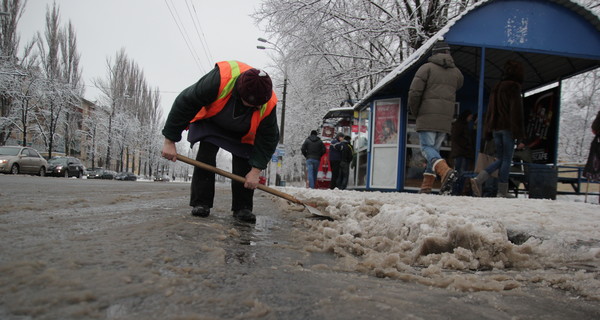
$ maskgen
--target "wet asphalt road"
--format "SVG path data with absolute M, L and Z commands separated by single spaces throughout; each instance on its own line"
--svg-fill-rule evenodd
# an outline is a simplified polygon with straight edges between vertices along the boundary
M 599 319 L 600 302 L 578 299 L 558 290 L 540 286 L 502 292 L 458 292 L 399 281 L 340 271 L 337 258 L 331 253 L 314 252 L 306 249 L 310 234 L 304 223 L 309 215 L 305 212 L 287 210 L 280 201 L 257 190 L 255 198 L 256 226 L 236 222 L 229 211 L 231 195 L 227 185 L 219 185 L 215 207 L 207 219 L 189 216 L 188 198 L 189 183 L 131 182 L 24 176 L 0 175 L 0 319 Z

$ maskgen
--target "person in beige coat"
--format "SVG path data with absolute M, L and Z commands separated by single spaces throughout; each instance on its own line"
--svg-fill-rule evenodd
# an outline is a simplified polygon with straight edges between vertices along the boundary
M 455 110 L 456 96 L 456 91 L 462 87 L 464 78 L 461 72 L 455 65 L 448 44 L 443 41 L 437 41 L 432 50 L 432 55 L 425 64 L 420 67 L 416 73 L 409 90 L 408 101 L 408 107 L 410 111 L 416 118 L 416 130 L 419 136 L 421 151 L 427 161 L 427 166 L 425 170 L 423 181 L 419 193 L 430 193 L 437 174 L 441 177 L 442 183 L 439 194 L 449 194 L 457 177 L 456 171 L 449 167 L 438 151 L 446 137 L 451 131 L 451 126 Z

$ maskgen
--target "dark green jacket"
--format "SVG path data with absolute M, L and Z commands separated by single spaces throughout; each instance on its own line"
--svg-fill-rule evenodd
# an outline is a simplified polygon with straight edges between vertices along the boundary
M 200 127 L 201 137 L 197 140 L 192 140 L 188 134 L 188 140 L 192 143 L 205 140 L 208 134 L 211 142 L 237 155 L 248 158 L 251 166 L 260 169 L 265 169 L 275 150 L 280 139 L 275 110 L 261 122 L 258 128 L 254 145 L 250 145 L 241 143 L 241 137 L 248 131 L 236 126 L 223 124 L 223 122 L 217 123 L 211 118 L 201 120 L 194 124 Z M 191 121 L 202 107 L 214 102 L 217 98 L 220 82 L 220 76 L 218 67 L 216 67 L 204 76 L 195 84 L 183 90 L 175 100 L 161 134 L 167 138 L 176 142 L 180 141 L 182 132 L 189 126 Z M 237 95 L 237 90 L 235 90 L 223 111 L 235 109 L 235 118 L 245 117 L 253 112 L 253 109 L 245 106 Z M 247 124 L 249 129 L 249 121 Z
M 432 55 L 428 60 L 429 62 L 421 66 L 416 73 L 409 90 L 408 101 L 408 107 L 410 111 L 416 118 L 416 131 L 430 131 L 447 133 L 451 133 L 451 125 L 455 111 L 456 91 L 462 87 L 463 83 L 463 75 L 455 65 L 451 55 L 442 53 Z

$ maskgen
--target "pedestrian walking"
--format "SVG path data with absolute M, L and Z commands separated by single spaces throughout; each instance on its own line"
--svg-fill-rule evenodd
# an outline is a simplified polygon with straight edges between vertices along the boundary
M 460 70 L 455 66 L 454 61 L 450 53 L 450 46 L 445 42 L 440 40 L 435 43 L 432 50 L 432 55 L 425 64 L 418 69 L 411 83 L 408 96 L 408 107 L 412 115 L 416 116 L 416 130 L 419 136 L 421 151 L 427 160 L 427 164 L 419 193 L 430 193 L 437 174 L 442 180 L 440 194 L 449 194 L 452 189 L 452 184 L 457 178 L 456 171 L 449 167 L 446 161 L 440 154 L 440 148 L 447 135 L 451 133 L 451 125 L 455 111 L 456 97 L 456 91 L 462 87 L 464 78 Z
M 341 159 L 341 152 L 340 145 L 345 135 L 339 131 L 331 141 L 329 148 L 329 167 L 331 174 L 330 189 L 335 189 L 337 186 L 337 181 L 339 174 L 339 167 Z
M 350 166 L 353 160 L 354 155 L 354 151 L 352 146 L 350 142 L 352 137 L 346 135 L 339 145 L 341 155 L 339 169 L 339 173 L 336 185 L 341 190 L 346 190 L 347 186 L 349 180 Z
M 312 130 L 308 138 L 306 138 L 301 147 L 301 151 L 303 155 L 306 159 L 307 175 L 308 176 L 309 188 L 313 189 L 316 187 L 316 183 L 318 170 L 320 164 L 321 158 L 326 152 L 326 148 L 323 142 L 318 135 L 316 130 Z
M 238 61 L 224 61 L 216 63 L 215 68 L 206 74 L 196 83 L 181 92 L 174 102 L 162 131 L 165 138 L 162 153 L 163 158 L 175 161 L 177 153 L 175 143 L 181 140 L 182 131 L 189 127 L 188 141 L 193 144 L 200 142 L 196 160 L 216 167 L 216 155 L 221 147 L 232 154 L 232 166 L 234 174 L 245 177 L 245 183 L 231 181 L 232 197 L 232 209 L 234 218 L 246 222 L 255 223 L 256 219 L 253 209 L 253 200 L 254 190 L 258 186 L 260 173 L 267 165 L 276 148 L 279 138 L 279 133 L 275 111 L 277 99 L 272 89 L 272 82 L 268 74 L 263 70 L 257 69 Z M 208 217 L 213 204 L 215 192 L 215 174 L 195 166 L 192 178 L 190 204 L 193 208 L 191 212 L 192 216 Z
M 515 139 L 520 140 L 525 138 L 522 91 L 522 86 L 524 75 L 523 65 L 519 61 L 509 60 L 504 64 L 504 74 L 502 80 L 497 84 L 493 88 L 490 96 L 484 123 L 484 131 L 485 135 L 493 137 L 496 151 L 496 160 L 483 170 L 482 169 L 476 177 L 471 179 L 471 185 L 474 196 L 481 196 L 483 183 L 487 180 L 494 171 L 498 170 L 498 185 L 497 197 L 509 197 L 508 190 L 508 181 L 515 145 Z

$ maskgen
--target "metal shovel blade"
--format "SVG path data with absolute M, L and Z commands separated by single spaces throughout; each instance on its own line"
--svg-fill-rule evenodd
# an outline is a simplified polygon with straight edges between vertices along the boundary
M 282 198 L 294 203 L 302 205 L 309 211 L 312 215 L 321 219 L 333 220 L 333 218 L 322 213 L 318 209 L 308 205 L 296 198 L 291 195 L 269 187 L 261 184 L 259 184 L 257 188 L 261 190 Z M 245 183 L 245 178 L 204 163 L 181 155 L 177 154 L 177 159 L 183 162 L 220 175 L 241 183 Z
M 303 204 L 306 209 L 314 216 L 320 219 L 324 219 L 332 221 L 334 220 L 332 217 L 325 215 L 318 210 L 318 209 L 313 207 L 309 205 Z

